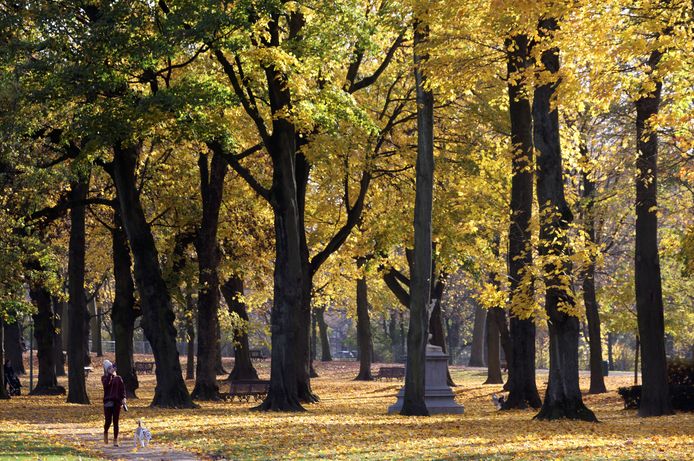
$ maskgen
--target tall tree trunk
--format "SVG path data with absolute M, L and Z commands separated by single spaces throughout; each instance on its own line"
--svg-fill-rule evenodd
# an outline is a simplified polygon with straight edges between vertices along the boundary
M 141 145 L 124 147 L 118 142 L 114 148 L 113 176 L 116 186 L 122 220 L 134 258 L 135 279 L 141 298 L 142 319 L 141 323 L 144 332 L 152 348 L 156 365 L 155 371 L 157 382 L 152 406 L 183 408 L 195 407 L 183 379 L 176 343 L 175 317 L 172 307 L 170 295 L 163 277 L 158 254 L 150 226 L 146 219 L 139 195 L 135 174 Z
M 613 349 L 613 336 L 611 332 L 608 332 L 607 337 L 608 359 L 608 368 L 611 372 L 615 370 L 614 364 Z
M 530 227 L 533 198 L 533 157 L 532 116 L 528 94 L 529 88 L 523 75 L 530 62 L 530 39 L 525 35 L 516 35 L 506 41 L 506 49 L 510 49 L 507 58 L 509 109 L 511 125 L 511 141 L 514 151 L 512 163 L 511 194 L 511 220 L 509 230 L 509 239 L 508 262 L 510 285 L 510 320 L 511 354 L 507 356 L 509 368 L 509 395 L 503 408 L 525 408 L 529 405 L 534 408 L 540 408 L 541 402 L 535 380 L 535 326 L 532 314 L 527 312 L 527 307 L 534 304 L 534 286 L 529 269 L 532 265 L 531 231 Z
M 332 357 L 331 353 L 326 321 L 324 317 L 325 307 L 315 308 L 315 312 L 318 328 L 320 338 L 321 348 L 321 361 L 325 362 L 332 361 Z
M 401 415 L 418 415 L 429 416 L 425 401 L 425 372 L 429 309 L 431 298 L 432 252 L 432 217 L 434 162 L 433 151 L 433 93 L 426 85 L 426 79 L 420 66 L 429 58 L 419 49 L 428 39 L 429 27 L 415 20 L 414 43 L 414 56 L 417 108 L 417 125 L 418 139 L 416 169 L 416 185 L 414 219 L 414 255 L 411 269 L 410 310 L 410 322 L 407 341 L 408 350 L 403 405 Z
M 234 366 L 228 377 L 229 380 L 239 380 L 258 379 L 258 375 L 252 363 L 250 355 L 250 347 L 249 343 L 248 332 L 246 328 L 241 328 L 234 331 L 235 353 L 235 359 Z M 236 315 L 247 324 L 249 320 L 245 303 L 243 300 L 244 290 L 244 280 L 239 276 L 233 275 L 226 280 L 221 288 L 222 295 L 224 296 L 229 312 Z
M 597 394 L 607 392 L 602 371 L 602 348 L 601 329 L 598 304 L 596 294 L 595 279 L 596 261 L 592 254 L 583 278 L 583 295 L 589 334 L 590 364 L 590 383 L 589 394 Z M 583 196 L 587 201 L 585 208 L 585 228 L 591 243 L 597 245 L 596 239 L 594 221 L 593 202 L 595 194 L 594 184 L 588 172 L 583 172 Z M 583 142 L 581 147 L 587 159 L 587 149 Z
M 32 391 L 32 395 L 50 395 L 61 394 L 65 392 L 64 388 L 58 386 L 56 373 L 55 330 L 55 319 L 50 294 L 44 286 L 38 284 L 33 286 L 30 292 L 30 296 L 37 309 L 37 313 L 33 315 L 34 327 L 34 338 L 36 339 L 37 351 L 37 355 L 39 367 L 37 384 Z
M 202 219 L 196 242 L 196 247 L 198 256 L 199 280 L 197 326 L 198 335 L 197 342 L 197 356 L 196 383 L 191 397 L 198 400 L 218 400 L 220 396 L 216 380 L 219 343 L 219 327 L 217 314 L 220 300 L 218 270 L 220 254 L 217 238 L 220 209 L 223 197 L 224 180 L 227 170 L 227 164 L 220 152 L 214 152 L 208 166 L 208 156 L 199 154 L 200 189 L 202 204 Z
M 61 377 L 66 375 L 65 365 L 66 361 L 63 352 L 63 346 L 64 342 L 63 337 L 63 327 L 64 323 L 63 319 L 66 313 L 65 308 L 65 303 L 56 296 L 51 296 L 55 318 L 55 327 L 56 333 L 54 337 L 55 345 L 54 344 L 55 362 L 56 376 Z
M 0 362 L 4 368 L 5 360 L 5 323 L 2 316 L 0 316 Z M 5 376 L 4 370 L 0 374 L 0 400 L 6 400 L 10 399 L 6 386 L 5 381 Z
M 373 348 L 370 319 L 369 314 L 368 289 L 366 275 L 362 272 L 357 280 L 356 290 L 357 318 L 357 339 L 359 351 L 359 357 L 360 367 L 359 372 L 355 380 L 366 381 L 372 381 L 371 366 L 373 358 Z M 360 256 L 357 260 L 357 265 L 360 270 L 366 265 L 367 259 Z
M 642 365 L 642 390 L 638 415 L 644 417 L 672 414 L 673 410 L 667 381 L 663 305 L 658 243 L 657 198 L 657 171 L 658 139 L 656 130 L 648 124 L 658 115 L 661 97 L 662 83 L 656 76 L 655 89 L 636 100 L 636 134 L 637 138 L 636 181 L 635 292 Z M 663 54 L 661 50 L 653 50 L 648 61 L 649 69 L 648 76 L 651 80 Z
M 96 357 L 103 357 L 103 350 L 101 338 L 101 315 L 102 317 L 101 308 L 97 302 L 96 296 L 93 296 L 91 304 L 90 315 L 91 319 L 90 323 L 92 343 L 91 352 L 96 353 Z
M 5 359 L 10 360 L 13 368 L 17 374 L 24 374 L 25 371 L 23 360 L 22 327 L 19 320 L 15 320 L 12 324 L 4 323 L 4 337 Z
M 553 82 L 544 84 L 536 88 L 533 101 L 534 141 L 538 150 L 537 169 L 537 191 L 540 208 L 540 241 L 539 254 L 544 257 L 543 266 L 545 286 L 545 308 L 548 318 L 550 367 L 549 381 L 542 408 L 535 418 L 549 420 L 563 418 L 597 421 L 595 414 L 584 405 L 579 385 L 578 356 L 579 320 L 575 312 L 575 300 L 572 288 L 572 270 L 568 257 L 569 245 L 567 231 L 573 217 L 564 197 L 564 192 L 558 109 L 551 106 L 557 83 Z M 555 76 L 559 70 L 559 48 L 552 48 L 542 52 L 541 59 L 543 67 Z M 540 20 L 540 35 L 551 39 L 558 26 L 556 19 L 551 17 Z
M 88 336 L 89 326 L 89 317 L 84 285 L 86 240 L 85 231 L 85 207 L 79 205 L 73 207 L 70 212 L 70 229 L 68 269 L 69 299 L 68 311 L 70 336 L 68 344 L 68 403 L 89 404 L 89 399 L 86 389 L 84 366 L 84 358 L 88 351 L 85 340 Z M 84 201 L 88 194 L 89 179 L 73 182 L 70 194 L 71 201 L 76 202 Z M 49 304 L 50 298 L 47 294 Z
M 471 367 L 485 367 L 484 354 L 485 326 L 487 314 L 486 310 L 476 302 L 475 310 L 473 332 L 470 358 L 468 364 Z
M 487 340 L 487 378 L 484 384 L 503 384 L 503 379 L 500 364 L 500 335 L 497 323 L 493 316 L 489 313 L 486 318 Z
M 186 294 L 186 304 L 187 308 L 186 323 L 187 347 L 186 380 L 192 380 L 195 376 L 195 335 L 195 302 L 192 295 L 192 293 L 189 289 Z
M 115 346 L 115 358 L 118 369 L 118 374 L 122 377 L 127 398 L 137 398 L 136 393 L 139 383 L 134 366 L 134 357 L 133 342 L 135 321 L 140 312 L 135 309 L 135 289 L 131 271 L 131 260 L 126 233 L 122 226 L 120 214 L 116 208 L 114 212 L 114 226 L 111 231 L 112 241 L 113 272 L 115 284 L 115 294 L 112 306 L 111 316 Z
M 215 367 L 215 371 L 217 375 L 223 375 L 228 373 L 224 367 L 223 362 L 223 353 L 222 348 L 223 348 L 221 332 L 221 329 L 218 323 L 217 332 L 217 349 Z
M 640 341 L 638 333 L 635 337 L 635 343 L 634 366 L 634 377 L 633 384 L 634 386 L 638 385 L 639 362 Z

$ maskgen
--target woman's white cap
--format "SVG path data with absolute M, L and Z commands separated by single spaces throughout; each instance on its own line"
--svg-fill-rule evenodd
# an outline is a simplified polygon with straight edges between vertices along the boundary
M 109 369 L 113 366 L 112 362 L 111 362 L 108 360 L 104 360 L 103 363 L 104 374 L 108 374 Z

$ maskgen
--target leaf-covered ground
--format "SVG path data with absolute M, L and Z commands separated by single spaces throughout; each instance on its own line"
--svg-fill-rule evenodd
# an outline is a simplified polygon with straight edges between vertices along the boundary
M 514 460 L 549 459 L 574 460 L 592 459 L 619 460 L 689 460 L 694 452 L 694 414 L 645 419 L 637 418 L 634 411 L 624 411 L 616 391 L 617 386 L 629 384 L 632 378 L 626 375 L 606 378 L 610 393 L 584 398 L 600 419 L 599 424 L 568 421 L 554 422 L 532 421 L 533 411 L 497 412 L 491 403 L 490 394 L 500 391 L 500 386 L 483 384 L 485 371 L 453 369 L 453 378 L 459 385 L 455 390 L 459 402 L 465 404 L 466 414 L 410 418 L 386 415 L 386 408 L 393 402 L 400 383 L 350 381 L 358 372 L 355 362 L 317 363 L 319 377 L 312 382 L 322 401 L 307 407 L 307 412 L 299 414 L 266 414 L 249 411 L 253 404 L 223 402 L 202 404 L 199 410 L 164 410 L 147 408 L 153 394 L 154 376 L 141 377 L 140 400 L 130 402 L 130 412 L 125 414 L 120 428 L 129 444 L 137 418 L 142 416 L 154 435 L 154 443 L 197 453 L 202 457 L 236 459 L 467 459 Z M 98 376 L 91 375 L 88 382 L 93 404 L 89 406 L 67 405 L 62 397 L 22 397 L 0 402 L 0 459 L 63 459 L 98 455 L 98 446 L 64 437 L 64 429 L 100 433 L 102 425 Z M 538 373 L 538 383 L 542 388 L 546 375 Z M 261 375 L 268 372 L 266 363 L 259 365 Z

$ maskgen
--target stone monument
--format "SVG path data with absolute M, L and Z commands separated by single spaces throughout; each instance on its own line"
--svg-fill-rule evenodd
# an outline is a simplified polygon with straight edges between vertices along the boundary
M 462 414 L 464 411 L 464 406 L 455 402 L 453 390 L 448 386 L 447 377 L 447 371 L 448 355 L 443 352 L 441 347 L 427 343 L 425 371 L 425 403 L 430 414 Z M 397 400 L 395 404 L 391 405 L 388 409 L 388 414 L 398 413 L 401 411 L 404 399 L 404 391 L 405 387 L 403 386 L 397 395 Z

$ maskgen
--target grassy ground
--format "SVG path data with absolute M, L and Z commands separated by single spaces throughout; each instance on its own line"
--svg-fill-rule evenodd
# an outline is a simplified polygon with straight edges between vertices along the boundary
M 323 399 L 320 403 L 307 406 L 307 412 L 298 414 L 266 414 L 249 411 L 253 404 L 223 402 L 202 404 L 200 409 L 183 411 L 152 409 L 148 407 L 153 394 L 154 378 L 150 376 L 141 377 L 140 400 L 130 402 L 130 412 L 124 414 L 120 429 L 130 439 L 137 418 L 143 417 L 155 437 L 153 443 L 166 444 L 210 457 L 234 459 L 458 459 L 521 460 L 544 459 L 578 460 L 589 459 L 622 460 L 689 460 L 694 450 L 694 414 L 645 419 L 637 418 L 634 411 L 624 411 L 615 390 L 618 386 L 630 384 L 631 376 L 607 377 L 610 393 L 597 396 L 586 396 L 585 401 L 602 422 L 597 424 L 570 421 L 550 422 L 532 421 L 533 411 L 497 412 L 491 403 L 490 394 L 500 391 L 500 386 L 480 384 L 486 379 L 483 371 L 454 368 L 452 377 L 459 385 L 455 390 L 457 400 L 465 405 L 465 414 L 409 418 L 386 415 L 387 410 L 401 384 L 382 382 L 367 383 L 351 381 L 358 369 L 354 362 L 317 363 L 319 377 L 313 381 L 314 390 Z M 0 425 L 3 429 L 0 439 L 0 459 L 63 459 L 91 453 L 94 447 L 74 445 L 43 424 L 51 421 L 51 427 L 78 428 L 100 432 L 101 416 L 99 377 L 94 373 L 87 381 L 93 404 L 89 406 L 67 405 L 62 397 L 22 397 L 0 402 Z M 261 375 L 267 376 L 268 363 L 258 365 Z M 543 388 L 546 375 L 538 374 L 538 384 Z

